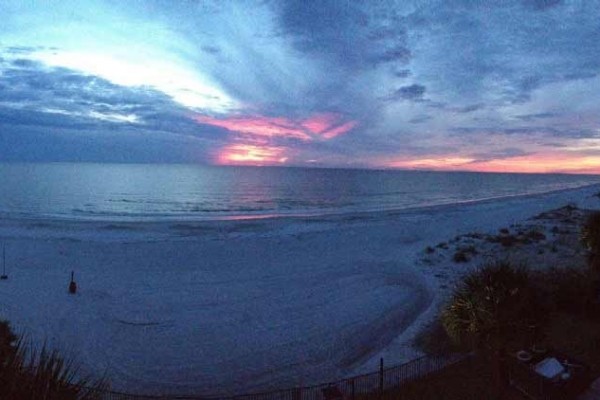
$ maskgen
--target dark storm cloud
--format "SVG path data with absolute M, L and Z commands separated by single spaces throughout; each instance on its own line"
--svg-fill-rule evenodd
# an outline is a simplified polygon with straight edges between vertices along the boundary
M 547 126 L 525 127 L 520 126 L 508 128 L 487 126 L 485 127 L 454 127 L 448 130 L 455 136 L 470 135 L 486 136 L 489 135 L 504 135 L 513 136 L 524 135 L 522 136 L 538 135 L 555 138 L 572 139 L 597 138 L 597 130 L 588 128 L 578 127 L 565 127 Z
M 204 45 L 200 48 L 205 52 L 211 54 L 218 54 L 222 51 L 218 47 L 209 45 Z
M 405 78 L 411 75 L 411 74 L 410 70 L 406 69 L 401 69 L 393 72 L 393 75 L 396 77 L 401 78 Z
M 492 150 L 484 152 L 479 152 L 470 154 L 470 157 L 474 158 L 473 163 L 504 159 L 521 156 L 526 156 L 532 154 L 519 148 L 509 147 L 511 148 L 505 148 Z
M 280 18 L 280 27 L 283 33 L 291 37 L 294 44 L 300 51 L 329 59 L 344 69 L 365 69 L 381 63 L 393 63 L 405 64 L 411 59 L 411 52 L 406 43 L 406 29 L 401 17 L 395 13 L 395 7 L 389 2 L 362 4 L 358 2 L 351 2 L 330 0 L 312 3 L 299 0 L 280 2 L 277 7 Z
M 421 116 L 415 117 L 409 120 L 408 122 L 413 124 L 417 124 L 425 122 L 430 120 L 434 118 L 433 117 L 429 115 L 423 115 Z
M 532 121 L 540 119 L 545 119 L 560 116 L 560 114 L 552 112 L 542 112 L 544 113 L 525 114 L 521 115 L 517 115 L 516 118 L 517 118 L 524 121 Z
M 160 93 L 142 88 L 138 89 L 127 88 L 113 84 L 103 79 L 64 68 L 49 68 L 38 62 L 18 59 L 12 62 L 11 66 L 5 68 L 0 78 L 0 99 L 4 101 L 10 101 L 16 98 L 38 102 L 38 105 L 49 107 L 63 105 L 68 105 L 68 111 L 81 111 L 81 107 L 98 105 L 116 110 L 125 110 L 131 107 L 141 106 L 158 108 L 163 107 L 172 107 L 172 101 L 166 96 Z
M 27 126 L 50 127 L 61 127 L 67 129 L 85 129 L 96 125 L 92 121 L 85 118 L 49 113 L 27 109 L 16 109 L 0 106 L 0 123 L 4 126 Z
M 392 101 L 403 100 L 417 101 L 422 100 L 426 90 L 425 86 L 418 84 L 411 84 L 413 85 L 404 86 L 399 88 L 389 95 L 388 99 Z
M 28 160 L 69 160 L 101 160 L 103 151 L 116 147 L 104 156 L 113 161 L 143 162 L 150 161 L 173 162 L 187 156 L 190 145 L 198 147 L 192 162 L 210 162 L 210 149 L 226 142 L 228 132 L 218 128 L 199 125 L 190 118 L 190 112 L 172 101 L 168 96 L 147 88 L 125 88 L 93 76 L 84 75 L 64 68 L 48 68 L 39 63 L 25 60 L 15 60 L 0 76 L 0 124 L 5 142 L 19 146 L 24 146 L 22 150 L 10 155 L 5 153 L 0 159 L 5 160 L 21 159 Z M 135 115 L 135 122 L 124 121 L 114 117 Z M 62 155 L 44 149 L 63 148 Z M 162 154 L 169 148 L 179 151 Z M 30 148 L 36 144 L 41 148 L 35 151 Z
M 379 63 L 394 62 L 392 61 L 403 63 L 407 63 L 410 59 L 411 54 L 409 50 L 403 47 L 399 46 L 399 47 L 387 49 L 382 52 L 374 57 L 373 59 L 375 63 Z
M 33 162 L 56 161 L 107 162 L 130 163 L 135 162 L 142 163 L 205 162 L 210 159 L 210 143 L 204 143 L 200 139 L 156 134 L 151 131 L 130 130 L 108 131 L 105 126 L 100 130 L 94 130 L 87 127 L 81 131 L 67 129 L 63 126 L 37 126 L 31 125 L 24 129 L 17 125 L 9 125 L 0 130 L 0 148 L 12 150 L 0 152 L 0 162 Z
M 569 146 L 569 144 L 563 143 L 551 142 L 548 142 L 544 143 L 545 148 L 546 147 L 561 148 L 565 148 Z
M 465 105 L 459 106 L 455 105 L 451 105 L 445 102 L 442 102 L 429 100 L 424 103 L 428 106 L 427 107 L 431 108 L 459 114 L 468 114 L 477 111 L 485 109 L 486 105 L 482 103 Z
M 523 0 L 524 4 L 528 6 L 532 7 L 537 10 L 542 10 L 542 11 L 556 6 L 562 3 L 562 0 Z
M 414 30 L 428 38 L 419 54 L 423 67 L 421 79 L 425 79 L 428 88 L 443 93 L 455 93 L 478 102 L 487 101 L 489 105 L 497 106 L 503 102 L 520 103 L 529 101 L 531 92 L 547 84 L 595 76 L 600 69 L 600 32 L 597 21 L 600 4 L 596 1 L 569 7 L 561 2 L 540 1 L 497 3 L 443 2 L 427 3 L 408 18 Z M 489 82 L 496 82 L 493 89 L 498 91 L 497 96 L 491 97 Z
M 8 46 L 3 49 L 3 51 L 7 54 L 19 55 L 20 54 L 27 54 L 39 49 L 41 48 L 38 46 Z
M 12 64 L 16 67 L 25 68 L 32 68 L 38 66 L 38 65 L 39 64 L 34 61 L 26 59 L 17 59 L 13 61 L 12 60 Z
M 458 113 L 469 113 L 483 109 L 485 107 L 484 104 L 479 103 L 481 104 L 476 104 L 460 107 L 453 107 L 449 109 L 452 111 Z

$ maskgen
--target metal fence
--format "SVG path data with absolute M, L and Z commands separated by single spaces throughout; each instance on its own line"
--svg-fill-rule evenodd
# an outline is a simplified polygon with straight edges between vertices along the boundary
M 309 386 L 292 388 L 256 393 L 227 396 L 186 396 L 166 395 L 162 396 L 140 395 L 108 391 L 97 392 L 96 395 L 103 400 L 230 400 L 317 400 L 354 399 L 383 392 L 390 389 L 396 388 L 466 359 L 468 355 L 458 354 L 450 356 L 426 356 L 400 365 L 384 368 L 382 361 L 379 371 L 362 375 L 355 376 L 336 381 Z

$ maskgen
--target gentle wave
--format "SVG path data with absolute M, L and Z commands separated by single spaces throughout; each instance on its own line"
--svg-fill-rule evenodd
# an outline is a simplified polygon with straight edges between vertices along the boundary
M 119 220 L 188 219 L 195 220 L 259 218 L 269 216 L 308 216 L 348 213 L 402 210 L 542 193 L 600 183 L 600 177 L 591 175 L 552 175 L 456 173 L 411 171 L 331 170 L 291 168 L 249 168 L 182 166 L 97 164 L 0 164 L 0 216 L 49 217 L 86 220 Z

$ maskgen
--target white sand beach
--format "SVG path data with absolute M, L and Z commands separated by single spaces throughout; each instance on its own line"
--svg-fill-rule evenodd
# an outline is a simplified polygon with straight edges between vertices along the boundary
M 457 265 L 446 255 L 437 255 L 426 263 L 423 249 L 467 232 L 497 232 L 499 228 L 521 223 L 536 214 L 572 203 L 584 208 L 599 208 L 599 185 L 532 196 L 506 198 L 475 203 L 405 211 L 304 218 L 283 218 L 240 221 L 131 223 L 62 221 L 54 219 L 0 219 L 0 240 L 6 244 L 8 281 L 0 281 L 0 319 L 8 319 L 17 332 L 28 335 L 35 343 L 46 343 L 75 358 L 84 373 L 107 377 L 113 389 L 135 393 L 226 394 L 317 383 L 375 369 L 380 356 L 390 365 L 419 355 L 410 342 L 422 326 L 433 319 L 457 278 L 481 261 L 482 257 Z M 71 271 L 75 271 L 78 293 L 70 296 L 67 290 Z

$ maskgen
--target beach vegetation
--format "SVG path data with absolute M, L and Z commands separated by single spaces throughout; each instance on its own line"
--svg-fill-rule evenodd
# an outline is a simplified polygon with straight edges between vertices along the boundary
M 588 310 L 592 311 L 595 309 L 596 311 L 600 310 L 600 212 L 593 212 L 588 216 L 581 229 L 581 240 L 587 250 L 588 267 L 588 287 L 587 292 L 588 306 Z
M 484 238 L 485 236 L 484 234 L 477 232 L 472 232 L 464 235 L 462 235 L 462 236 L 467 238 L 480 240 Z
M 530 240 L 533 242 L 537 242 L 541 241 L 546 240 L 546 235 L 542 232 L 536 229 L 532 229 L 525 233 L 525 238 Z
M 522 246 L 525 253 L 531 249 L 539 253 L 561 253 L 539 259 L 531 270 L 504 262 L 495 262 L 485 265 L 464 278 L 440 316 L 439 323 L 430 325 L 416 337 L 415 344 L 428 354 L 444 354 L 475 350 L 476 357 L 471 358 L 476 365 L 463 364 L 445 369 L 436 375 L 402 388 L 403 393 L 410 389 L 419 395 L 412 398 L 485 398 L 479 393 L 490 393 L 489 385 L 494 382 L 499 385 L 505 384 L 504 361 L 521 350 L 539 346 L 572 356 L 590 366 L 592 376 L 600 375 L 600 323 L 599 290 L 594 292 L 591 287 L 600 288 L 600 285 L 594 285 L 594 277 L 600 273 L 600 242 L 600 213 L 589 214 L 571 205 L 547 212 L 538 217 L 552 220 L 555 224 L 548 225 L 548 235 L 570 235 L 544 244 L 546 230 L 541 226 L 511 226 L 509 233 L 483 234 L 481 240 L 507 247 L 543 242 L 538 246 Z M 577 257 L 583 249 L 571 241 L 581 228 L 581 242 L 588 251 L 588 267 Z M 507 398 L 510 388 L 496 388 Z M 428 397 L 422 394 L 430 393 L 437 384 L 438 391 Z M 463 378 L 455 376 L 464 367 Z M 472 237 L 476 234 L 467 234 L 462 237 Z M 456 393 L 455 397 L 449 396 L 449 392 Z M 460 378 L 460 385 L 454 384 Z
M 495 382 L 499 390 L 507 384 L 504 363 L 508 345 L 518 337 L 524 337 L 531 332 L 531 327 L 541 325 L 540 317 L 546 313 L 541 312 L 542 306 L 527 269 L 521 265 L 515 266 L 507 261 L 495 261 L 484 265 L 474 272 L 466 276 L 455 291 L 449 304 L 441 314 L 441 321 L 449 337 L 458 345 L 473 349 L 491 360 L 495 374 Z
M 494 235 L 490 235 L 486 237 L 486 241 L 490 243 L 498 243 L 500 244 L 504 247 L 510 247 L 517 243 L 519 243 L 518 242 L 517 238 L 513 235 L 500 235 L 496 236 Z
M 562 229 L 557 226 L 553 226 L 553 227 L 551 230 L 551 231 L 553 235 L 565 234 L 569 233 L 569 231 L 565 229 L 565 230 Z
M 490 243 L 497 243 L 505 247 L 511 247 L 515 245 L 536 243 L 541 241 L 546 240 L 546 235 L 538 229 L 533 229 L 525 230 L 521 229 L 516 232 L 516 234 L 511 234 L 509 230 L 505 228 L 500 230 L 500 235 L 486 235 L 485 240 Z
M 72 360 L 62 358 L 56 350 L 49 350 L 45 345 L 39 350 L 31 344 L 13 334 L 8 323 L 3 321 L 0 326 L 0 399 L 22 400 L 84 400 L 99 399 L 101 391 L 106 388 L 106 382 L 102 380 L 93 381 L 83 378 L 78 378 L 78 370 Z
M 456 251 L 453 256 L 453 261 L 457 263 L 466 262 L 470 261 L 471 257 L 477 255 L 478 251 L 474 245 L 464 245 L 456 248 Z
M 442 314 L 441 319 L 444 327 L 450 337 L 458 343 L 467 344 L 474 348 L 485 347 L 498 348 L 503 346 L 508 339 L 538 318 L 540 302 L 527 269 L 521 265 L 515 266 L 507 261 L 495 261 L 484 265 L 471 274 L 467 275 L 455 291 L 449 304 Z
M 469 258 L 466 252 L 462 250 L 459 250 L 455 252 L 453 256 L 453 261 L 457 263 L 469 262 Z
M 589 264 L 592 269 L 600 270 L 600 212 L 595 212 L 590 214 L 584 224 L 581 230 L 581 240 L 588 251 L 588 258 Z

